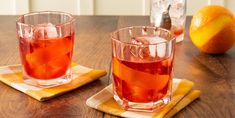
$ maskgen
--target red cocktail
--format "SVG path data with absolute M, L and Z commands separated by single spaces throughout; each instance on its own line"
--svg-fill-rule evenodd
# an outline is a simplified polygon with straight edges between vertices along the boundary
M 143 62 L 137 63 L 139 62 L 123 61 L 118 59 L 114 57 L 113 60 L 113 78 L 115 86 L 115 90 L 119 97 L 134 102 L 140 102 L 140 103 L 156 101 L 160 100 L 165 96 L 166 96 L 172 76 L 172 66 L 173 58 L 170 57 L 166 59 L 153 61 L 154 62 Z
M 62 38 L 46 39 L 40 39 L 31 41 L 30 39 L 20 39 L 20 46 L 21 58 L 26 73 L 31 77 L 43 80 L 48 80 L 57 78 L 62 76 L 66 74 L 67 71 L 70 67 L 72 55 L 73 45 L 74 36 L 69 36 L 67 37 Z
M 178 37 L 182 35 L 183 35 L 184 31 L 184 27 L 182 26 L 172 26 L 172 28 L 171 29 L 175 36 Z M 182 38 L 183 38 L 183 37 L 182 36 Z
M 129 110 L 144 111 L 152 111 L 159 108 L 166 104 L 170 101 L 171 91 L 172 73 L 174 54 L 174 48 L 175 40 L 170 31 L 165 30 L 160 28 L 152 27 L 128 27 L 117 31 L 112 34 L 112 45 L 113 49 L 112 60 L 112 71 L 114 90 L 114 97 L 117 102 L 125 109 Z
M 31 13 L 21 16 L 17 21 L 17 27 L 18 33 L 20 54 L 23 68 L 24 75 L 24 81 L 29 84 L 42 87 L 49 87 L 58 85 L 66 83 L 71 80 L 71 64 L 74 42 L 74 18 L 69 14 L 58 12 L 39 12 L 37 13 Z M 59 17 L 64 17 L 63 20 L 57 18 Z

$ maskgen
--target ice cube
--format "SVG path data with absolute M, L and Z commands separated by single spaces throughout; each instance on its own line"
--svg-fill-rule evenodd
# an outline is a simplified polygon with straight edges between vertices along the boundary
M 45 26 L 46 37 L 49 38 L 53 38 L 57 37 L 58 34 L 57 33 L 56 27 L 51 23 L 49 23 L 48 23 L 46 28 Z
M 160 37 L 156 36 L 150 36 L 152 37 L 147 37 L 146 41 L 147 40 L 148 40 L 150 44 L 153 44 L 165 42 L 166 40 Z
M 33 31 L 34 39 L 41 39 L 56 38 L 57 36 L 57 32 L 56 28 L 53 24 L 49 23 L 45 24 L 39 24 L 35 26 Z
M 149 51 L 151 56 L 154 57 L 156 56 L 156 46 L 154 45 L 149 45 Z
M 132 41 L 132 43 L 139 45 L 143 45 L 143 47 L 139 49 L 139 55 L 141 58 L 148 57 L 148 56 L 155 57 L 156 55 L 156 48 L 158 52 L 158 53 L 160 56 L 160 57 L 164 55 L 165 54 L 163 50 L 165 49 L 164 45 L 162 44 L 155 45 L 151 45 L 151 44 L 155 44 L 165 42 L 166 40 L 160 37 L 156 36 L 143 36 L 141 37 L 135 37 Z M 149 47 L 146 47 L 147 46 Z
M 147 41 L 145 37 L 135 37 L 131 39 L 131 43 L 139 45 L 148 45 L 149 44 L 148 39 Z
M 166 56 L 166 52 L 167 50 L 166 49 L 167 47 L 165 43 L 161 43 L 163 44 L 159 44 L 157 47 L 157 56 L 161 58 L 165 57 Z
M 144 45 L 154 44 L 159 43 L 167 41 L 166 40 L 160 37 L 156 36 L 143 36 L 139 37 L 136 37 L 132 39 L 132 42 L 133 44 Z
M 179 19 L 179 18 L 183 17 L 183 16 L 185 12 L 184 4 L 182 3 L 180 3 L 176 1 L 177 2 L 172 2 L 175 4 L 172 4 L 172 6 L 170 10 L 170 15 L 171 17 Z
M 166 41 L 166 40 L 160 37 L 156 36 L 152 37 L 151 37 L 147 40 L 149 40 L 150 44 L 157 44 L 158 42 L 158 45 L 149 45 L 149 48 L 150 54 L 153 58 L 154 57 L 156 56 L 156 52 L 157 50 L 155 49 L 159 49 L 159 46 L 163 45 L 161 43 Z M 158 55 L 160 54 L 158 53 L 157 53 Z M 161 50 L 161 47 L 160 48 Z

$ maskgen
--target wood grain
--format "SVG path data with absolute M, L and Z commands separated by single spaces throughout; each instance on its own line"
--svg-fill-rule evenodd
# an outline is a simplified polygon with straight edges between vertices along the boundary
M 107 76 L 100 78 L 100 80 L 95 81 L 76 90 L 70 92 L 54 99 L 44 102 L 39 102 L 33 99 L 28 96 L 17 91 L 7 86 L 0 82 L 0 100 L 2 100 L 0 104 L 0 118 L 16 118 L 47 117 L 87 117 L 87 116 L 96 118 L 103 117 L 103 113 L 95 110 L 86 106 L 85 102 L 88 98 L 102 89 L 108 85 L 108 74 Z M 109 70 L 109 65 L 111 57 L 111 43 L 109 38 L 110 32 L 116 29 L 116 23 L 119 17 L 88 17 L 84 16 L 82 17 L 78 17 L 77 20 L 75 47 L 74 55 L 73 59 L 75 62 L 85 66 L 94 68 L 103 69 L 107 71 Z M 0 36 L 2 37 L 0 45 L 0 65 L 6 65 L 19 63 L 18 44 L 16 37 L 15 25 L 15 21 L 16 17 L 8 16 L 2 16 L 0 19 Z
M 66 117 L 87 118 L 116 118 L 116 117 L 96 110 L 88 107 L 85 103 L 86 99 L 99 91 L 112 82 L 109 79 L 110 72 L 111 52 L 111 44 L 110 33 L 119 28 L 135 25 L 149 25 L 149 17 L 141 16 L 78 16 L 77 19 L 75 48 L 73 60 L 82 65 L 94 68 L 105 69 L 108 73 L 108 75 L 100 79 L 75 90 L 45 102 L 39 102 L 26 95 L 15 90 L 0 82 L 0 118 L 32 118 L 51 117 L 62 118 Z M 208 55 L 200 52 L 191 42 L 188 33 L 186 29 L 186 33 L 184 41 L 176 45 L 176 55 L 174 69 L 174 76 L 180 78 L 185 78 L 195 82 L 194 88 L 202 91 L 202 96 L 173 117 L 177 118 L 224 118 L 222 117 L 231 118 L 235 117 L 235 47 L 230 50 L 224 55 Z M 0 66 L 19 63 L 18 42 L 16 38 L 15 23 L 16 16 L 0 16 Z M 191 17 L 187 17 L 187 29 L 188 29 L 190 23 Z

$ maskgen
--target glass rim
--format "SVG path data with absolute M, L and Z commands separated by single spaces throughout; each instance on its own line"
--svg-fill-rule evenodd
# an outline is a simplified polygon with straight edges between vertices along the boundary
M 124 27 L 116 30 L 111 33 L 110 36 L 111 34 L 111 39 L 120 43 L 133 46 L 146 46 L 153 45 L 157 45 L 170 42 L 171 41 L 172 41 L 176 40 L 176 36 L 170 31 L 166 29 L 154 26 L 127 26 L 129 27 Z M 130 43 L 130 42 L 121 41 L 114 37 L 114 35 L 121 31 L 129 29 L 133 29 L 134 28 L 154 28 L 155 30 L 159 29 L 167 32 L 172 35 L 172 37 L 169 41 L 167 40 L 161 42 L 149 44 L 142 44 L 144 45 Z
M 58 24 L 52 24 L 56 27 L 58 27 L 63 26 L 70 23 L 74 22 L 76 18 L 71 14 L 66 12 L 58 11 L 37 11 L 33 12 L 26 13 L 22 15 L 21 15 L 16 19 L 16 23 L 19 25 L 27 26 L 32 27 L 36 26 L 39 27 L 43 27 L 45 26 L 41 26 L 29 24 L 21 22 L 20 21 L 23 17 L 28 16 L 39 14 L 61 14 L 69 16 L 70 19 L 64 23 Z

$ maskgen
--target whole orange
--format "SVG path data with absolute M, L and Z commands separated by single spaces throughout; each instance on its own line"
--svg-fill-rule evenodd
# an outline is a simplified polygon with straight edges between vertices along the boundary
M 193 44 L 203 52 L 211 54 L 217 54 L 226 52 L 228 50 L 234 45 L 235 41 L 235 18 L 233 14 L 227 9 L 221 6 L 210 5 L 202 8 L 193 16 L 190 27 L 190 36 L 193 43 Z

